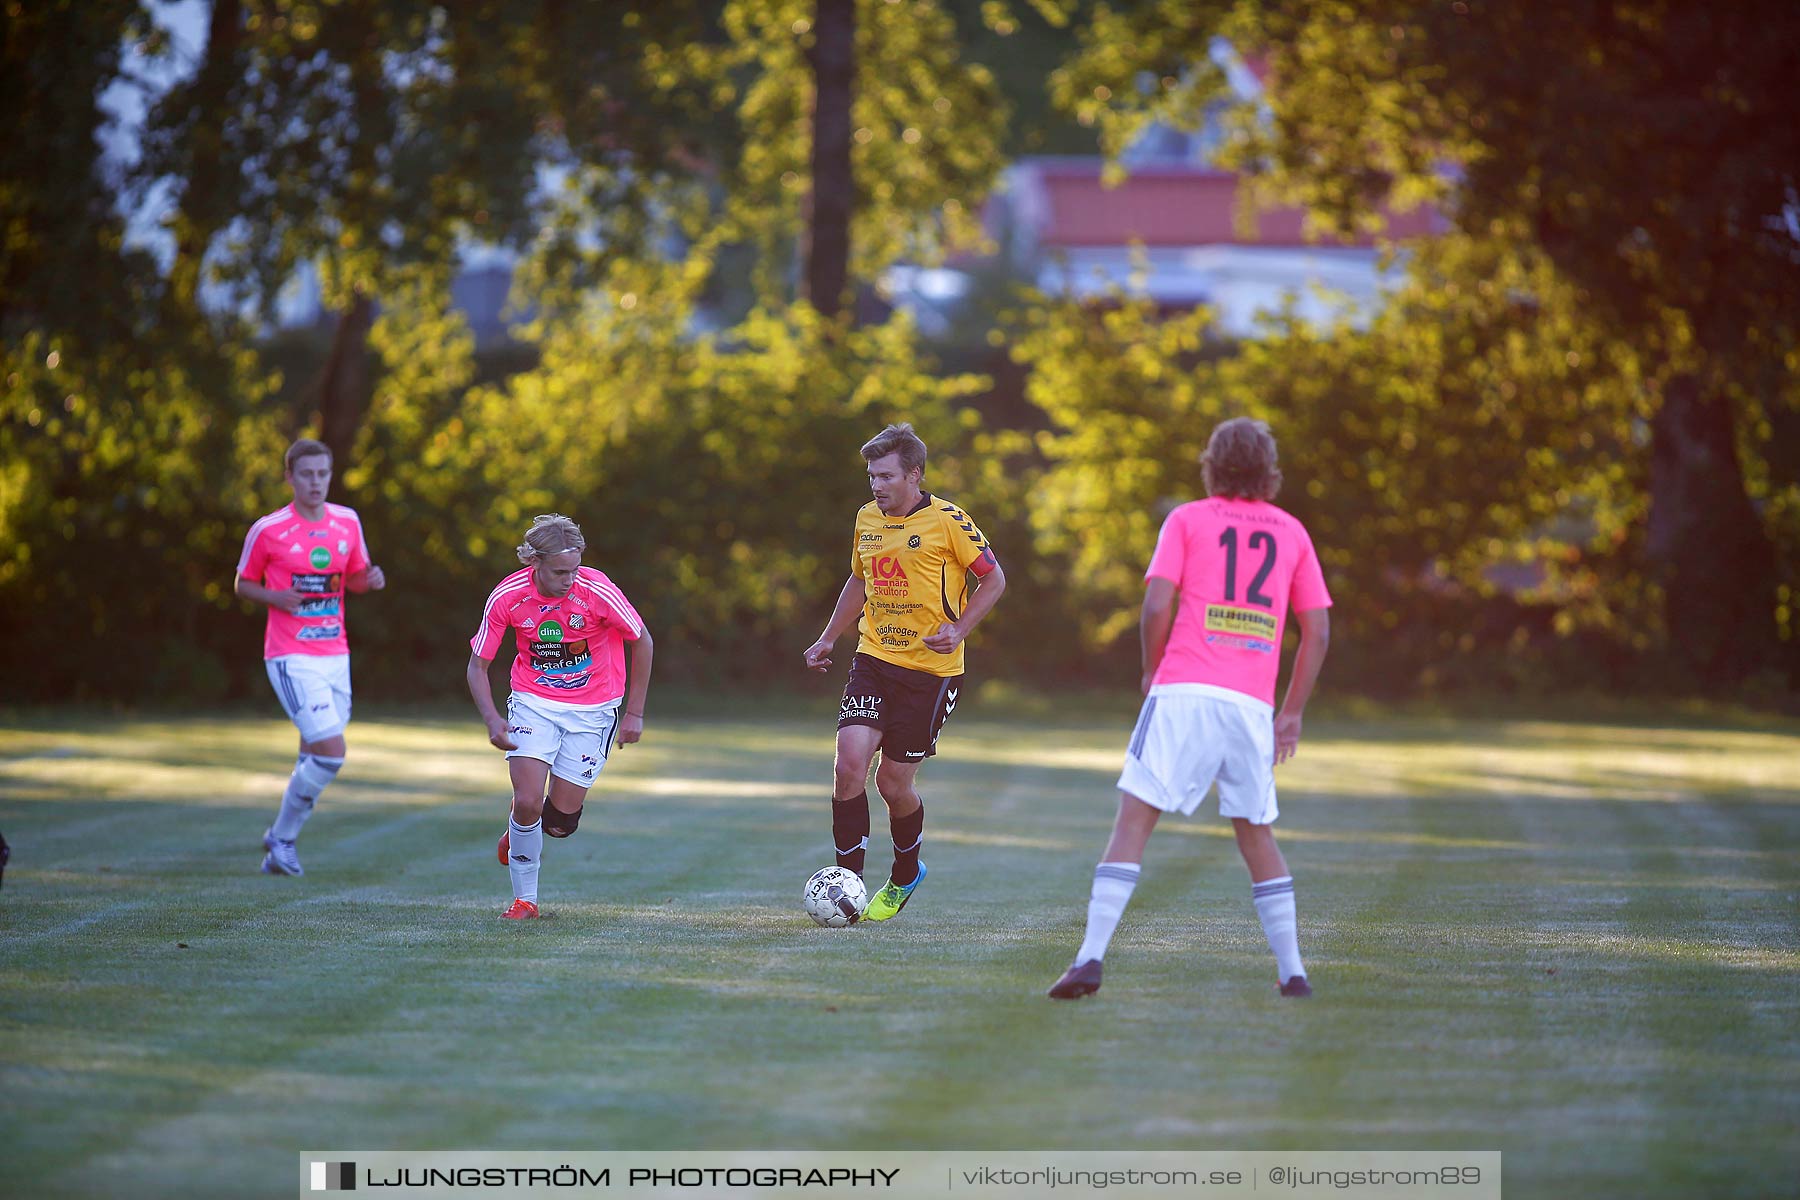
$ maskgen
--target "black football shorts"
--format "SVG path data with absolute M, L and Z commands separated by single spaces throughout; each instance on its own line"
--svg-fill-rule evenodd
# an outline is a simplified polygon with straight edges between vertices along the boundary
M 841 703 L 838 728 L 860 724 L 882 730 L 881 750 L 888 759 L 916 763 L 934 755 L 938 734 L 958 703 L 964 675 L 945 677 L 901 667 L 859 652 L 854 656 Z

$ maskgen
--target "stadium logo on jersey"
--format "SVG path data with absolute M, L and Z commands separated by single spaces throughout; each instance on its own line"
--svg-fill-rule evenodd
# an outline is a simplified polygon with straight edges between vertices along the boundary
M 546 620 L 538 627 L 538 637 L 547 642 L 560 642 L 564 635 L 561 624 L 554 620 Z
M 326 547 L 314 547 L 308 557 L 310 563 L 314 568 L 322 570 L 331 564 L 331 553 Z
M 909 548 L 916 549 L 920 548 L 921 544 L 921 537 L 915 533 L 908 539 L 908 543 Z

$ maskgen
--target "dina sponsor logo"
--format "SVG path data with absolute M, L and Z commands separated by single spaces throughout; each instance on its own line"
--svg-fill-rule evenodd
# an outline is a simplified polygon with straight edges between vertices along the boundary
M 331 562 L 331 551 L 325 547 L 319 546 L 313 548 L 308 556 L 308 561 L 315 569 L 322 570 L 330 566 Z
M 1204 639 L 1207 644 L 1245 650 L 1261 654 L 1273 653 L 1275 647 L 1273 643 L 1256 639 L 1227 634 L 1208 633 Z
M 552 618 L 544 621 L 539 625 L 537 635 L 541 641 L 554 643 L 563 641 L 564 632 L 560 623 Z

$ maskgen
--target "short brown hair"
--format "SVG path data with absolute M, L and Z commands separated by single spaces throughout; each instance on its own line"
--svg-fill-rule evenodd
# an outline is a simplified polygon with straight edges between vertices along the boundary
M 295 441 L 288 449 L 284 457 L 284 473 L 291 473 L 297 460 L 304 457 L 323 455 L 330 461 L 333 457 L 330 447 L 321 441 L 310 438 L 302 438 Z
M 1213 431 L 1201 460 L 1203 479 L 1208 494 L 1234 498 L 1273 500 L 1279 491 L 1283 476 L 1277 465 L 1277 444 L 1266 422 L 1241 416 L 1223 422 Z
M 553 513 L 536 516 L 522 543 L 516 549 L 519 562 L 528 565 L 551 555 L 571 550 L 580 551 L 585 549 L 585 539 L 579 526 L 571 518 Z
M 903 423 L 891 424 L 861 447 L 861 452 L 866 461 L 870 462 L 898 452 L 903 473 L 916 469 L 923 471 L 927 457 L 926 444 L 918 437 L 910 423 Z

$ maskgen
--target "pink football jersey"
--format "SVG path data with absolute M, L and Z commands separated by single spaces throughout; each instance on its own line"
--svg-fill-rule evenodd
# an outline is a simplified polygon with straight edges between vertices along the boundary
M 1264 501 L 1215 497 L 1180 505 L 1166 519 L 1145 578 L 1167 579 L 1179 588 L 1178 611 L 1153 684 L 1202 683 L 1233 689 L 1273 705 L 1279 666 L 1279 651 L 1287 612 L 1329 607 L 1332 603 L 1309 535 L 1297 518 Z
M 257 520 L 248 531 L 237 568 L 237 576 L 279 591 L 292 586 L 307 597 L 293 614 L 269 606 L 265 634 L 265 659 L 289 654 L 336 655 L 348 653 L 345 617 L 346 577 L 365 570 L 370 564 L 358 513 L 348 507 L 327 502 L 321 521 L 308 521 L 290 504 Z
M 579 705 L 603 705 L 623 697 L 626 679 L 623 645 L 643 635 L 644 623 L 619 588 L 602 571 L 582 565 L 569 594 L 559 598 L 541 595 L 533 581 L 531 568 L 523 568 L 501 582 L 488 599 L 480 626 L 469 644 L 477 657 L 494 659 L 507 629 L 514 629 L 517 652 L 509 675 L 513 692 Z

